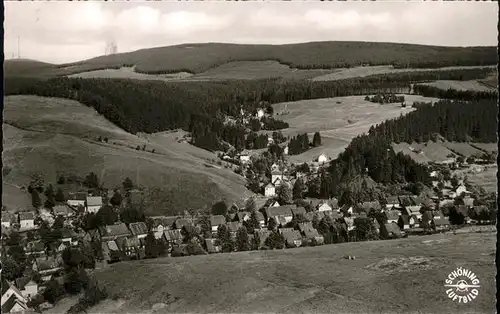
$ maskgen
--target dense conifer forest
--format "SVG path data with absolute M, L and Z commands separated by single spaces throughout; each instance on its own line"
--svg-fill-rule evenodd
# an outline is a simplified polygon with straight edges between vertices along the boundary
M 432 97 L 444 99 L 450 99 L 463 100 L 465 101 L 469 100 L 492 99 L 497 99 L 498 95 L 498 90 L 486 91 L 481 91 L 461 90 L 451 89 L 445 90 L 432 86 L 418 84 L 414 84 L 414 93 L 427 97 Z
M 224 141 L 239 150 L 245 147 L 245 128 L 241 126 L 223 124 L 224 116 L 239 116 L 241 107 L 247 112 L 254 112 L 256 108 L 264 108 L 270 104 L 280 102 L 354 95 L 401 92 L 409 92 L 411 83 L 438 79 L 457 80 L 468 80 L 486 77 L 492 70 L 488 68 L 476 69 L 410 72 L 333 81 L 312 82 L 308 81 L 288 81 L 277 79 L 248 81 L 200 82 L 164 82 L 118 79 L 92 79 L 58 78 L 43 80 L 24 78 L 5 78 L 5 95 L 24 94 L 75 99 L 93 108 L 119 127 L 131 133 L 143 132 L 152 133 L 172 129 L 181 128 L 192 133 L 192 144 L 209 150 L 220 150 Z M 274 130 L 286 128 L 287 124 L 277 119 L 265 118 L 263 129 Z

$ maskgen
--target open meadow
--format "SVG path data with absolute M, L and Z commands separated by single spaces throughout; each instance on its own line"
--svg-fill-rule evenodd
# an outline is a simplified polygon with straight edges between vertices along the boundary
M 490 91 L 498 89 L 495 87 L 488 86 L 482 83 L 478 80 L 463 81 L 443 80 L 439 80 L 439 81 L 420 83 L 418 84 L 422 85 L 426 85 L 438 88 L 444 90 L 452 89 L 460 91 L 468 91 L 466 90 L 475 91 Z
M 147 74 L 139 73 L 135 71 L 135 67 L 122 67 L 118 69 L 108 69 L 96 70 L 84 72 L 68 75 L 68 77 L 75 78 L 103 78 L 126 79 L 151 80 L 159 80 L 166 81 L 180 79 L 188 77 L 192 75 L 192 74 L 184 72 L 180 72 L 171 74 L 165 74 L 159 75 Z
M 496 66 L 478 66 L 456 67 L 457 66 L 449 67 L 445 67 L 429 69 L 421 68 L 394 68 L 394 66 L 388 65 L 384 65 L 382 66 L 371 66 L 357 67 L 342 69 L 338 71 L 313 78 L 312 81 L 328 81 L 345 79 L 357 77 L 364 77 L 372 75 L 378 75 L 396 73 L 414 72 L 437 71 L 442 71 L 462 69 L 487 68 L 496 68 Z
M 308 313 L 493 313 L 495 305 L 495 232 L 490 233 L 448 234 L 411 237 L 406 239 L 352 243 L 283 250 L 242 252 L 226 254 L 145 260 L 114 264 L 95 273 L 101 284 L 107 288 L 110 298 L 91 309 L 93 313 Z M 446 294 L 445 278 L 459 266 L 473 271 L 480 281 L 479 296 L 469 304 L 460 304 L 449 299 Z M 355 256 L 355 260 L 343 259 L 347 255 Z
M 152 214 L 166 214 L 181 211 L 188 208 L 202 208 L 222 198 L 232 202 L 253 194 L 244 187 L 245 180 L 224 167 L 206 167 L 217 156 L 213 154 L 187 144 L 176 143 L 175 139 L 159 135 L 152 135 L 147 138 L 130 134 L 114 125 L 91 108 L 71 100 L 28 96 L 10 96 L 5 98 L 3 133 L 4 137 L 4 182 L 18 186 L 27 185 L 31 174 L 38 172 L 44 174 L 47 182 L 55 183 L 57 176 L 63 174 L 76 174 L 83 177 L 92 171 L 96 173 L 105 187 L 112 188 L 120 184 L 128 176 L 136 183 L 145 187 Z M 3 199 L 10 202 L 5 205 L 15 208 L 25 203 L 17 204 L 18 193 L 8 193 Z M 99 142 L 97 137 L 108 138 L 108 142 Z M 145 150 L 135 148 L 145 146 Z
M 293 136 L 303 133 L 308 133 L 312 139 L 312 134 L 317 131 L 321 132 L 322 143 L 320 147 L 313 148 L 302 154 L 289 157 L 292 162 L 302 162 L 309 161 L 315 156 L 324 153 L 331 158 L 336 158 L 344 149 L 354 137 L 366 132 L 372 126 L 415 110 L 411 105 L 416 101 L 434 102 L 439 99 L 413 95 L 404 95 L 407 107 L 403 108 L 399 103 L 387 104 L 382 105 L 364 100 L 364 96 L 352 96 L 298 101 L 278 104 L 273 105 L 275 112 L 281 112 L 286 106 L 288 113 L 283 115 L 277 115 L 278 118 L 289 123 L 290 127 L 281 131 L 286 136 Z

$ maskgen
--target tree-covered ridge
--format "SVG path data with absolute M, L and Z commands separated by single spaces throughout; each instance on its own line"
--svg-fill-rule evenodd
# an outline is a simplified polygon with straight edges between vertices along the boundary
M 415 84 L 414 87 L 414 93 L 427 97 L 432 97 L 446 99 L 452 99 L 468 101 L 468 100 L 491 99 L 497 99 L 498 95 L 498 90 L 484 91 L 461 90 L 451 89 L 445 90 L 432 86 L 427 85 Z
M 356 137 L 339 157 L 331 162 L 327 172 L 320 177 L 320 197 L 340 196 L 342 185 L 361 174 L 368 174 L 375 182 L 388 183 L 421 182 L 425 184 L 429 184 L 429 172 L 426 166 L 417 163 L 401 153 L 396 154 L 391 146 L 392 142 L 406 142 L 435 140 L 438 133 L 450 141 L 497 142 L 497 106 L 495 100 L 485 100 L 465 102 L 459 101 L 442 100 L 433 105 L 427 104 L 420 107 L 415 111 L 395 119 L 386 121 L 370 129 L 369 133 Z
M 349 67 L 364 65 L 393 65 L 397 67 L 424 68 L 433 68 L 451 66 L 466 66 L 493 65 L 497 64 L 497 54 L 496 47 L 445 47 L 392 43 L 356 42 L 339 42 L 317 42 L 281 45 L 250 45 L 215 43 L 195 44 L 186 44 L 174 46 L 145 49 L 127 53 L 99 57 L 71 64 L 60 65 L 60 68 L 99 67 L 117 67 L 127 65 L 135 65 L 138 72 L 153 74 L 170 73 L 182 71 L 193 73 L 199 73 L 232 61 L 262 61 L 273 60 L 299 69 L 323 69 Z
M 497 142 L 497 119 L 498 109 L 496 101 L 492 99 L 469 101 L 460 101 L 442 100 L 433 105 L 429 104 L 420 106 L 417 111 L 411 113 L 393 120 L 389 120 L 370 130 L 375 135 L 383 136 L 392 141 L 397 143 L 402 142 L 406 142 L 410 143 L 414 141 L 423 142 L 436 139 L 436 135 L 439 134 L 447 140 L 462 142 L 466 141 L 483 142 Z

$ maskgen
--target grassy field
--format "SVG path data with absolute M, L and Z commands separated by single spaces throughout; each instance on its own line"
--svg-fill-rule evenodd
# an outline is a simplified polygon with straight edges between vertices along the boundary
M 122 67 L 119 69 L 109 69 L 97 70 L 79 73 L 69 75 L 69 77 L 84 78 L 112 78 L 127 79 L 150 80 L 159 80 L 166 81 L 175 80 L 188 77 L 192 75 L 192 74 L 184 72 L 175 73 L 171 74 L 155 75 L 146 74 L 135 72 L 134 67 Z
M 445 90 L 452 89 L 462 91 L 468 90 L 477 91 L 487 91 L 496 90 L 496 87 L 489 87 L 483 84 L 479 80 L 463 81 L 442 80 L 438 81 L 425 83 L 420 83 L 418 84 L 432 86 L 441 89 Z
M 339 68 L 347 66 L 354 67 L 364 64 L 374 65 L 419 65 L 424 59 L 426 63 L 445 66 L 480 64 L 496 64 L 497 60 L 496 47 L 445 47 L 392 43 L 356 42 L 312 42 L 308 43 L 280 45 L 246 45 L 217 43 L 191 44 L 144 49 L 130 52 L 98 57 L 88 60 L 62 65 L 53 65 L 42 72 L 35 67 L 23 70 L 23 75 L 29 74 L 38 76 L 48 73 L 65 75 L 103 69 L 135 65 L 140 73 L 171 73 L 180 72 L 201 73 L 229 62 L 238 61 L 259 61 L 274 60 L 295 68 L 318 69 L 326 69 Z M 13 62 L 9 60 L 6 64 Z
M 447 67 L 428 69 L 410 69 L 406 68 L 402 69 L 397 69 L 389 65 L 384 66 L 374 66 L 356 67 L 345 69 L 340 69 L 338 71 L 313 78 L 312 81 L 328 81 L 345 79 L 357 77 L 364 77 L 372 75 L 379 75 L 384 74 L 399 73 L 421 71 L 435 71 L 439 70 L 441 71 L 461 69 L 468 68 L 468 69 L 477 68 L 484 68 L 483 66 L 461 67 Z M 496 66 L 488 66 L 492 68 L 496 68 Z
M 94 307 L 91 312 L 110 313 L 320 313 L 493 313 L 495 298 L 495 233 L 469 234 L 447 235 L 442 234 L 397 240 L 352 243 L 286 250 L 243 252 L 238 253 L 176 258 L 167 258 L 118 263 L 96 273 L 97 277 L 111 295 L 110 299 Z M 479 297 L 469 304 L 458 304 L 447 298 L 444 279 L 459 266 L 474 271 L 480 281 Z M 355 260 L 343 259 L 345 255 L 356 256 Z
M 490 147 L 493 151 L 493 146 L 497 143 L 463 143 L 442 141 L 434 142 L 431 141 L 426 143 L 410 143 L 412 144 L 405 143 L 393 144 L 393 147 L 396 152 L 401 152 L 411 157 L 416 161 L 424 163 L 432 161 L 441 162 L 450 159 L 449 155 L 452 154 L 456 156 L 461 155 L 465 157 L 478 154 L 482 154 L 482 151 L 473 146 L 481 145 L 483 147 Z M 422 153 L 418 153 L 411 150 L 410 147 L 416 150 L 420 150 Z
M 237 201 L 252 193 L 244 188 L 245 180 L 228 169 L 210 168 L 204 165 L 217 157 L 213 154 L 186 144 L 177 143 L 174 139 L 160 134 L 147 137 L 132 135 L 118 128 L 91 109 L 74 101 L 30 96 L 10 96 L 5 98 L 4 121 L 3 129 L 4 139 L 4 151 L 3 158 L 4 166 L 9 168 L 3 182 L 20 186 L 28 184 L 31 173 L 40 172 L 45 175 L 48 182 L 55 182 L 57 175 L 73 173 L 83 176 L 92 171 L 96 173 L 105 186 L 110 188 L 119 185 L 127 175 L 135 182 L 147 188 L 150 213 L 157 214 L 182 211 L 188 208 L 200 208 L 222 198 L 232 201 Z M 8 206 L 23 206 L 17 204 L 18 193 L 9 193 L 3 198 L 12 202 Z M 96 141 L 99 136 L 110 138 L 108 143 Z M 146 144 L 146 151 L 136 150 L 136 146 Z
M 484 188 L 487 192 L 493 193 L 498 191 L 497 188 L 498 184 L 497 175 L 498 168 L 496 164 L 488 165 L 481 171 L 467 171 L 463 173 L 468 177 L 469 182 L 474 186 L 480 187 Z
M 292 162 L 306 162 L 323 152 L 333 159 L 345 148 L 354 137 L 368 131 L 370 127 L 389 119 L 411 112 L 413 108 L 403 108 L 398 104 L 389 104 L 381 105 L 364 100 L 364 96 L 347 96 L 334 98 L 307 100 L 277 104 L 273 105 L 275 112 L 279 112 L 283 110 L 286 104 L 289 113 L 284 115 L 278 115 L 278 118 L 289 123 L 290 127 L 281 131 L 286 136 L 294 136 L 300 133 L 307 133 L 312 137 L 313 132 L 320 131 L 322 139 L 322 146 L 310 150 L 302 154 L 289 157 Z M 437 99 L 424 97 L 416 95 L 405 95 L 406 104 L 410 106 L 414 101 L 437 101 Z

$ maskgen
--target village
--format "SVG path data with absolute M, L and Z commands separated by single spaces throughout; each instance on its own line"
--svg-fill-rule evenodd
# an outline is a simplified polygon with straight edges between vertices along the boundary
M 408 194 L 387 196 L 383 199 L 340 205 L 337 199 L 294 198 L 291 189 L 297 180 L 311 181 L 328 159 L 321 155 L 316 161 L 305 165 L 288 165 L 281 159 L 272 164 L 267 185 L 259 184 L 260 195 L 247 199 L 241 206 L 220 201 L 207 210 L 185 210 L 183 214 L 172 216 L 145 216 L 143 212 L 144 194 L 126 177 L 122 187 L 109 191 L 99 189 L 95 173 L 86 177 L 88 191 L 54 192 L 52 186 L 43 188 L 39 178 L 30 184 L 32 196 L 44 190 L 48 200 L 43 204 L 33 196 L 35 209 L 12 213 L 2 209 L 2 263 L 3 267 L 2 312 L 7 313 L 32 308 L 50 308 L 57 299 L 50 296 L 54 291 L 53 285 L 65 286 L 68 256 L 78 252 L 91 261 L 85 268 L 102 268 L 116 262 L 165 256 L 173 257 L 191 255 L 225 253 L 240 251 L 293 248 L 348 242 L 392 239 L 422 234 L 442 232 L 470 225 L 491 224 L 495 222 L 496 206 L 490 201 L 480 200 L 468 190 L 466 178 L 456 176 L 457 171 L 478 166 L 463 160 L 434 165 L 432 172 L 434 195 L 429 197 Z M 252 160 L 243 158 L 242 164 L 251 169 Z M 22 262 L 22 270 L 13 266 Z

